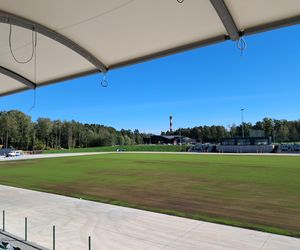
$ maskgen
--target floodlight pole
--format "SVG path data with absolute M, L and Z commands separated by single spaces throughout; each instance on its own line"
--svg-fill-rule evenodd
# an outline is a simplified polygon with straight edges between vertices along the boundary
M 242 128 L 242 136 L 244 139 L 244 108 L 240 110 L 241 112 Z
M 182 139 L 181 128 L 179 129 L 180 139 L 180 153 L 182 150 Z

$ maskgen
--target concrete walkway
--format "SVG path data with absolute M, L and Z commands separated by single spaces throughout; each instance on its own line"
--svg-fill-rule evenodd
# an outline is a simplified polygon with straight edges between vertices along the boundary
M 112 152 L 85 152 L 83 153 L 62 153 L 44 154 L 25 155 L 23 155 L 15 157 L 1 157 L 0 155 L 0 162 L 3 161 L 8 161 L 25 160 L 41 159 L 48 158 L 53 158 L 66 157 L 83 156 L 88 155 L 92 155 L 107 154 Z
M 0 210 L 6 210 L 6 231 L 19 236 L 24 235 L 24 217 L 28 217 L 28 228 L 29 240 L 47 248 L 52 249 L 52 225 L 56 225 L 56 249 L 63 250 L 88 249 L 88 236 L 92 236 L 92 250 L 140 250 L 144 249 L 153 250 L 188 250 L 192 249 L 215 250 L 300 250 L 300 239 L 232 227 L 171 216 L 139 210 L 110 205 L 56 195 L 9 187 L 0 185 Z
M 290 157 L 291 156 L 300 157 L 300 153 L 261 153 L 227 153 L 207 153 L 185 152 L 138 152 L 140 151 L 131 152 L 127 151 L 129 152 L 94 152 L 72 153 L 59 153 L 47 154 L 25 155 L 21 155 L 23 156 L 5 158 L 0 156 L 0 162 L 3 161 L 27 160 L 39 159 L 50 158 L 66 157 L 79 156 L 91 155 L 108 154 L 166 154 L 187 155 L 225 155 L 238 156 L 242 155 L 247 156 L 286 156 Z

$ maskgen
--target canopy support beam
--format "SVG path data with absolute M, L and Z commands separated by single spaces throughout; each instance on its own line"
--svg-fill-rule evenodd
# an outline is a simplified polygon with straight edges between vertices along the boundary
M 236 41 L 240 38 L 240 34 L 236 24 L 225 3 L 224 0 L 210 0 L 211 3 L 215 9 L 223 24 L 229 36 L 232 41 Z
M 96 67 L 98 71 L 105 73 L 107 69 L 106 65 L 93 55 L 84 48 L 79 45 L 73 41 L 59 33 L 33 21 L 15 15 L 10 13 L 6 12 L 0 10 L 0 23 L 12 24 L 20 27 L 35 31 L 47 37 L 56 41 L 77 53 L 87 60 Z
M 5 75 L 13 79 L 14 79 L 19 82 L 24 84 L 25 85 L 29 88 L 31 89 L 35 89 L 37 85 L 28 79 L 20 75 L 15 72 L 1 66 L 0 67 L 0 73 Z
M 300 15 L 299 15 L 288 18 L 276 21 L 252 27 L 246 28 L 244 32 L 243 31 L 244 35 L 251 35 L 262 32 L 270 31 L 276 29 L 300 24 Z

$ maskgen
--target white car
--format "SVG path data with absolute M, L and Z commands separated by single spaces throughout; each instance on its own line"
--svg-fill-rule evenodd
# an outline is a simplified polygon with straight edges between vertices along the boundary
M 6 156 L 11 157 L 15 157 L 23 155 L 22 154 L 22 152 L 20 151 L 13 151 L 7 154 L 9 155 Z

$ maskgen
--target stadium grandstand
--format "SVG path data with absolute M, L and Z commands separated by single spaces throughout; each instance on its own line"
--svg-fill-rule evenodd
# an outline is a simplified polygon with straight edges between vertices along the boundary
M 226 153 L 269 153 L 274 152 L 274 146 L 272 143 L 272 139 L 269 137 L 239 137 L 235 138 L 224 138 L 221 140 L 221 144 L 216 146 L 216 150 L 219 152 Z

